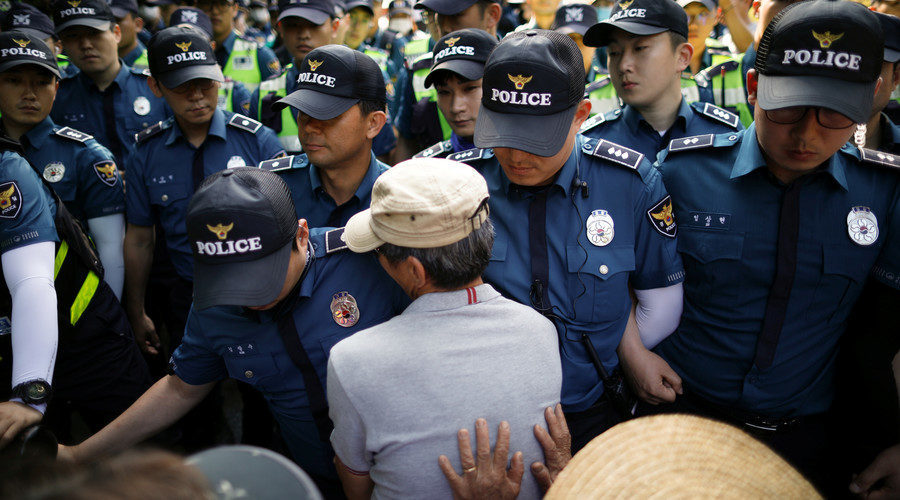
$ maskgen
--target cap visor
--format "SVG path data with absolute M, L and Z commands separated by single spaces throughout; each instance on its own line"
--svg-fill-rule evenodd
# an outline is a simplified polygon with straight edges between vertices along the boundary
M 61 34 L 66 29 L 77 26 L 83 26 L 92 28 L 101 31 L 107 31 L 111 26 L 113 22 L 105 20 L 88 18 L 80 18 L 78 19 L 74 19 L 60 25 L 56 26 L 55 30 L 57 35 Z
M 584 35 L 583 43 L 587 46 L 598 47 L 607 45 L 609 42 L 609 38 L 614 29 L 620 29 L 629 33 L 642 36 L 655 34 L 663 32 L 667 30 L 666 28 L 633 22 L 623 21 L 610 22 L 608 19 L 590 27 Z
M 555 29 L 559 33 L 567 35 L 574 33 L 584 36 L 590 26 L 578 24 L 568 24 Z
M 371 5 L 364 1 L 360 2 L 348 2 L 345 6 L 345 11 L 349 12 L 352 8 L 362 7 L 364 8 L 374 15 L 374 11 Z
M 455 73 L 468 80 L 478 80 L 482 78 L 484 73 L 484 63 L 474 61 L 457 59 L 443 62 L 434 67 L 426 77 L 424 83 L 425 87 L 429 89 L 437 75 L 435 73 L 441 71 L 447 71 Z
M 363 253 L 371 251 L 386 243 L 377 237 L 371 227 L 372 218 L 371 209 L 367 209 L 354 215 L 350 218 L 345 226 L 344 233 L 344 238 L 350 250 L 356 253 Z
M 172 89 L 194 79 L 208 79 L 220 82 L 224 82 L 224 77 L 221 70 L 217 64 L 207 65 L 198 65 L 186 67 L 158 75 L 157 78 L 166 88 Z
M 334 96 L 318 92 L 308 89 L 301 89 L 292 93 L 273 104 L 273 109 L 279 111 L 286 106 L 290 106 L 295 108 L 317 120 L 329 120 L 338 116 L 348 110 L 350 107 L 359 102 L 359 98 L 350 98 Z
M 110 6 L 110 9 L 113 15 L 117 20 L 125 18 L 132 11 L 116 6 Z
M 687 6 L 692 3 L 698 3 L 706 7 L 710 12 L 714 12 L 717 8 L 714 2 L 710 0 L 676 0 L 678 5 L 683 8 Z
M 449 16 L 459 14 L 473 5 L 477 1 L 467 0 L 422 0 L 414 5 L 414 9 L 426 9 L 431 10 L 441 15 Z
M 40 67 L 49 71 L 57 77 L 61 77 L 61 74 L 57 65 L 49 63 L 40 62 L 33 60 L 8 60 L 0 64 L 0 73 L 4 72 L 12 68 L 28 64 Z
M 327 13 L 316 9 L 297 7 L 286 9 L 279 14 L 277 21 L 280 21 L 287 17 L 299 17 L 307 20 L 317 25 L 322 25 L 332 17 Z
M 892 49 L 885 47 L 884 52 L 884 61 L 890 63 L 894 63 L 900 60 L 900 50 Z
M 765 110 L 770 110 L 788 107 L 804 106 L 821 107 L 833 110 L 843 114 L 857 123 L 866 123 L 871 113 L 876 82 L 867 83 L 849 82 L 832 78 L 815 76 L 775 76 L 759 75 L 757 97 L 759 106 Z
M 560 151 L 568 136 L 578 106 L 574 105 L 569 108 L 555 114 L 538 116 L 495 112 L 482 106 L 476 121 L 474 141 L 477 147 L 482 148 L 502 147 L 516 149 L 540 156 L 547 157 L 554 156 Z
M 226 305 L 254 307 L 267 305 L 275 301 L 283 288 L 285 281 L 293 242 L 289 242 L 280 249 L 262 258 L 252 261 L 213 265 L 194 260 L 194 284 L 193 295 L 194 307 L 199 310 L 215 306 Z
M 45 32 L 37 30 L 33 28 L 15 27 L 13 30 L 25 33 L 33 37 L 41 40 L 45 40 L 52 37 L 56 37 L 55 33 L 51 32 Z

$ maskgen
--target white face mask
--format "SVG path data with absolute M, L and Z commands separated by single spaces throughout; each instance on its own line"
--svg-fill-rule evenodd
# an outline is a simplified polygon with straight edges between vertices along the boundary
M 139 16 L 148 21 L 157 20 L 160 18 L 160 10 L 158 6 L 141 5 L 139 8 Z
M 270 20 L 270 16 L 268 10 L 264 8 L 254 8 L 250 10 L 250 19 L 254 24 L 263 25 L 267 24 Z
M 404 18 L 395 18 L 390 20 L 388 24 L 388 29 L 396 32 L 402 34 L 406 34 L 412 31 L 413 27 L 413 23 L 411 19 L 403 17 Z

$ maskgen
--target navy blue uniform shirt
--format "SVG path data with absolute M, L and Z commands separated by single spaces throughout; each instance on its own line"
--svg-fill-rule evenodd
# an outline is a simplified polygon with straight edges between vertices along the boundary
M 672 198 L 679 226 L 678 245 L 686 271 L 684 312 L 679 328 L 656 349 L 681 376 L 688 391 L 715 403 L 774 417 L 817 414 L 828 410 L 832 400 L 834 369 L 838 341 L 845 330 L 848 315 L 869 275 L 899 289 L 900 283 L 900 170 L 878 164 L 877 152 L 864 151 L 875 162 L 860 162 L 861 152 L 848 144 L 818 170 L 795 181 L 799 190 L 796 264 L 784 319 L 770 366 L 758 367 L 755 359 L 771 289 L 775 280 L 782 201 L 788 188 L 770 173 L 756 138 L 755 124 L 745 131 L 715 136 L 700 136 L 697 143 L 676 145 L 660 157 L 659 169 Z
M 0 152 L 0 253 L 40 242 L 59 242 L 55 224 L 55 206 L 51 195 L 27 161 L 17 153 L 10 151 Z
M 878 150 L 888 152 L 894 154 L 900 154 L 900 125 L 894 124 L 885 113 L 881 113 L 881 141 Z
M 116 163 L 111 153 L 89 135 L 70 128 L 60 127 L 54 124 L 51 118 L 47 117 L 19 139 L 24 151 L 24 155 L 52 187 L 71 213 L 84 224 L 89 219 L 125 212 L 124 192 Z
M 195 162 L 201 165 L 203 178 L 226 168 L 257 165 L 261 161 L 284 154 L 274 133 L 254 120 L 218 108 L 213 115 L 207 139 L 199 149 L 190 144 L 184 137 L 174 117 L 142 132 L 126 175 L 127 190 L 126 195 L 126 218 L 129 223 L 141 226 L 161 225 L 171 260 L 179 275 L 190 282 L 193 278 L 191 249 L 187 238 L 185 220 L 189 200 L 196 188 L 193 169 Z
M 674 221 L 664 216 L 669 199 L 659 174 L 641 154 L 607 141 L 599 141 L 578 136 L 574 148 L 554 181 L 546 191 L 545 232 L 549 280 L 547 293 L 554 314 L 562 319 L 554 321 L 559 334 L 563 374 L 562 402 L 566 411 L 582 411 L 592 406 L 603 393 L 603 385 L 581 342 L 581 334 L 587 334 L 607 371 L 611 373 L 618 364 L 616 351 L 625 329 L 631 307 L 628 285 L 640 290 L 666 287 L 682 281 L 684 271 L 675 244 L 676 227 Z M 491 260 L 484 274 L 485 280 L 506 296 L 521 303 L 534 306 L 533 296 L 543 293 L 533 286 L 532 262 L 541 251 L 531 247 L 530 204 L 536 199 L 535 190 L 512 185 L 491 151 L 478 149 L 452 155 L 448 159 L 469 162 L 481 171 L 489 185 L 491 217 L 496 233 Z M 588 183 L 587 191 L 575 186 L 576 179 Z
M 586 136 L 597 139 L 605 139 L 616 143 L 623 144 L 644 154 L 651 163 L 655 161 L 658 153 L 667 148 L 671 140 L 704 134 L 716 134 L 732 132 L 744 128 L 738 116 L 712 104 L 703 102 L 689 104 L 682 98 L 675 121 L 665 133 L 661 135 L 649 125 L 638 111 L 629 105 L 602 115 L 598 114 L 586 120 L 579 132 Z
M 303 154 L 262 162 L 259 167 L 276 172 L 290 188 L 298 218 L 306 219 L 310 227 L 343 227 L 351 216 L 370 207 L 371 200 L 371 191 L 377 177 L 390 168 L 371 154 L 369 167 L 363 179 L 352 198 L 338 207 L 333 198 L 325 191 L 317 168 L 309 163 L 307 156 Z
M 321 441 L 311 413 L 302 375 L 292 362 L 279 335 L 276 311 L 253 311 L 237 306 L 219 306 L 199 311 L 191 309 L 182 343 L 171 357 L 174 373 L 188 384 L 202 385 L 230 377 L 252 385 L 263 394 L 280 426 L 282 435 L 293 457 L 309 473 L 335 477 L 330 449 Z M 326 371 L 329 352 L 337 342 L 355 333 L 383 322 L 400 313 L 410 300 L 380 266 L 374 253 L 358 254 L 345 250 L 326 252 L 325 233 L 310 237 L 310 259 L 308 273 L 299 286 L 299 297 L 292 311 L 300 341 L 314 367 L 323 388 L 326 384 Z M 351 298 L 355 311 L 353 324 L 340 325 L 337 320 L 336 308 L 348 302 L 347 297 Z
M 80 71 L 61 80 L 51 114 L 53 121 L 60 126 L 67 126 L 88 134 L 112 152 L 120 169 L 127 169 L 126 158 L 134 150 L 134 135 L 150 126 L 171 116 L 171 110 L 162 98 L 154 97 L 147 84 L 147 75 L 122 64 L 119 73 L 107 89 L 101 92 L 90 78 Z M 106 101 L 113 103 L 111 108 L 105 106 Z M 115 129 L 111 130 L 110 121 L 114 122 Z

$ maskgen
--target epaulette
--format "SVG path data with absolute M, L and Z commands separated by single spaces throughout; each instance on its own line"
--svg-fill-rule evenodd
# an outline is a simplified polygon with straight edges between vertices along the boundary
M 260 122 L 242 115 L 234 114 L 227 124 L 237 128 L 255 134 L 263 126 Z
M 93 136 L 79 131 L 66 126 L 55 130 L 54 134 L 61 137 L 79 142 L 84 143 L 88 140 L 93 138 Z
M 580 128 L 579 132 L 583 133 L 605 122 L 606 120 L 604 114 L 598 113 L 593 116 L 589 118 L 584 122 Z
M 611 79 L 608 75 L 599 79 L 587 84 L 585 88 L 585 94 L 587 95 L 595 91 L 603 88 L 607 86 L 611 83 Z
M 344 237 L 345 228 L 342 227 L 328 231 L 325 234 L 326 255 L 343 250 L 347 248 L 347 244 Z
M 699 102 L 691 103 L 692 107 L 702 114 L 712 119 L 725 124 L 736 130 L 739 130 L 740 120 L 739 116 L 713 104 L 707 102 L 703 103 Z
M 460 162 L 469 163 L 484 159 L 490 158 L 494 156 L 492 148 L 474 148 L 468 150 L 455 153 L 447 156 L 446 159 Z
M 706 49 L 707 53 L 718 55 L 733 56 L 730 50 L 726 47 L 717 47 L 707 46 Z
M 739 68 L 741 62 L 734 60 L 729 60 L 709 67 L 698 72 L 698 74 L 703 76 L 708 79 L 719 75 L 723 69 L 727 72 Z
M 432 52 L 427 52 L 429 53 L 422 54 L 413 59 L 413 60 L 409 65 L 410 71 L 414 72 L 423 69 L 430 68 L 432 64 L 433 54 Z
M 450 140 L 446 140 L 437 143 L 413 156 L 413 158 L 429 158 L 452 150 L 452 145 Z
M 142 76 L 147 77 L 151 76 L 149 69 L 143 68 L 129 67 L 131 73 Z
M 593 141 L 585 142 L 583 146 L 584 152 L 593 156 L 627 167 L 636 171 L 641 162 L 645 156 L 644 154 L 601 138 L 593 147 Z
M 664 153 L 675 152 L 680 152 L 713 147 L 722 147 L 734 145 L 739 137 L 739 134 L 705 134 L 675 139 L 671 140 L 667 149 L 663 151 Z
M 876 150 L 864 148 L 859 148 L 862 162 L 872 163 L 897 169 L 900 169 L 900 155 L 896 155 Z
M 172 118 L 156 123 L 135 134 L 135 143 L 140 143 L 157 134 L 171 127 L 173 120 Z
M 268 170 L 274 172 L 278 172 L 307 167 L 309 165 L 308 158 L 304 155 L 292 155 L 294 156 L 289 156 L 267 160 L 259 163 L 258 168 Z

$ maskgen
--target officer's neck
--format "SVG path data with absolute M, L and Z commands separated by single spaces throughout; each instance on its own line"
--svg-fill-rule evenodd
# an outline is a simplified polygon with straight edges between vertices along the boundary
M 353 156 L 353 159 L 341 165 L 328 168 L 327 169 L 316 166 L 323 188 L 335 202 L 337 206 L 341 206 L 352 198 L 355 194 L 366 174 L 368 170 L 370 162 L 370 155 L 357 154 Z
M 871 149 L 877 149 L 881 146 L 882 130 L 882 113 L 878 112 L 872 116 L 866 126 L 866 134 L 865 147 Z
M 203 123 L 197 124 L 193 124 L 188 122 L 180 116 L 176 114 L 175 118 L 178 125 L 185 140 L 195 147 L 199 148 L 205 141 L 208 135 L 212 120 L 212 119 Z
M 28 132 L 37 125 L 23 124 L 14 122 L 6 117 L 0 117 L 0 124 L 8 137 L 18 142 L 21 142 L 21 137 L 28 133 Z
M 224 48 L 224 43 L 226 39 L 230 36 L 233 30 L 233 27 L 230 27 L 228 30 L 223 32 L 223 34 L 215 36 L 214 40 L 217 46 Z
M 113 82 L 121 69 L 122 65 L 121 60 L 117 58 L 113 64 L 103 71 L 95 73 L 89 73 L 85 72 L 85 75 L 90 78 L 101 92 L 106 90 Z
M 138 40 L 136 36 L 130 45 L 118 48 L 118 57 L 123 58 L 129 54 L 135 49 L 137 48 Z
M 678 111 L 681 105 L 682 97 L 679 86 L 671 86 L 657 99 L 645 106 L 633 106 L 640 114 L 645 121 L 655 130 L 659 132 L 665 132 L 673 125 L 678 115 Z

